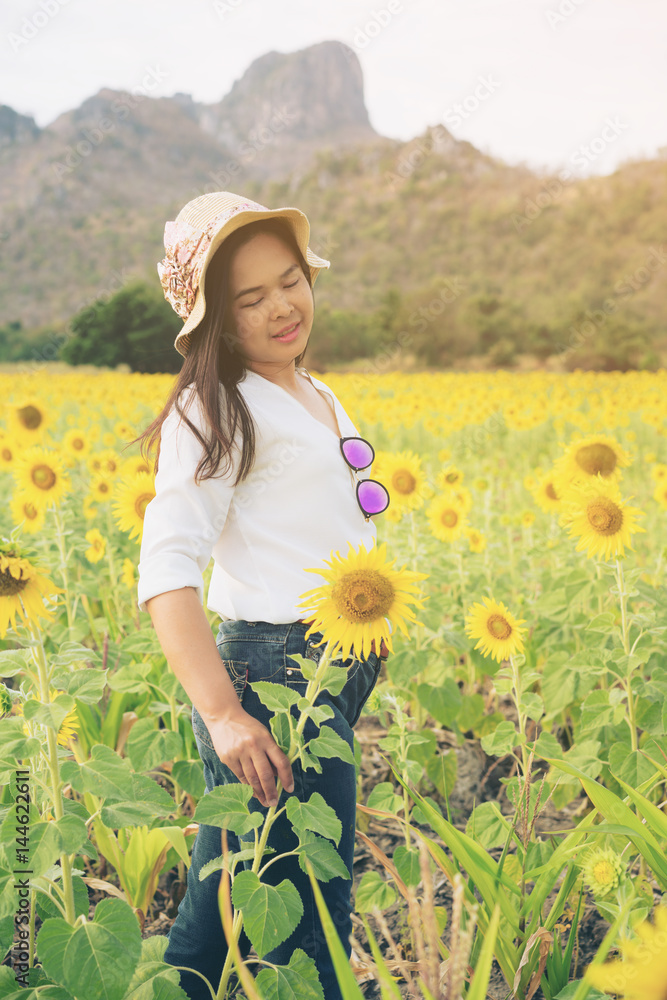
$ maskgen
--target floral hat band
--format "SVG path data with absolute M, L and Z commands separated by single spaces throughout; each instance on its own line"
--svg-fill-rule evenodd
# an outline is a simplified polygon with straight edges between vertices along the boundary
M 192 333 L 205 316 L 205 307 L 203 281 L 206 269 L 213 255 L 224 240 L 232 232 L 251 221 L 280 216 L 289 223 L 301 252 L 310 268 L 312 286 L 320 269 L 330 267 L 330 262 L 314 254 L 308 245 L 310 229 L 307 217 L 300 210 L 290 207 L 270 210 L 256 202 L 229 192 L 214 192 L 199 197 L 186 204 L 175 219 L 166 222 L 164 232 L 165 257 L 156 266 L 166 300 L 185 324 L 175 341 L 175 348 L 185 357 L 190 347 Z

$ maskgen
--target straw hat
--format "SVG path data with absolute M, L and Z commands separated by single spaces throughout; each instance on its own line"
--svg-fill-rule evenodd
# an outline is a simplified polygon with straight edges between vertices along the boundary
M 303 256 L 310 269 L 312 286 L 321 268 L 330 268 L 330 262 L 313 254 L 308 245 L 310 226 L 306 215 L 295 207 L 285 207 L 272 210 L 232 192 L 223 191 L 204 194 L 188 202 L 173 221 L 166 222 L 164 234 L 165 257 L 156 265 L 165 297 L 175 311 L 185 322 L 174 343 L 176 350 L 185 357 L 190 347 L 192 334 L 205 315 L 204 278 L 208 264 L 226 237 L 249 222 L 278 216 L 284 218 L 290 226 Z

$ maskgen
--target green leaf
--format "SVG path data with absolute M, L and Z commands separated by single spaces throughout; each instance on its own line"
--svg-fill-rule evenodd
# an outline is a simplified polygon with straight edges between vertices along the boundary
M 502 815 L 496 803 L 489 800 L 474 808 L 466 824 L 465 831 L 468 835 L 488 850 L 505 844 L 510 824 Z
M 586 627 L 586 630 L 609 634 L 613 629 L 616 616 L 613 612 L 606 611 L 595 616 L 591 619 Z
M 453 750 L 449 749 L 440 752 L 428 761 L 426 767 L 426 774 L 429 779 L 444 798 L 448 798 L 454 788 L 457 776 L 457 759 Z
M 403 808 L 403 797 L 396 794 L 394 790 L 394 786 L 389 782 L 380 782 L 373 787 L 367 801 L 366 805 L 371 808 L 389 812 L 396 814 Z
M 617 780 L 622 780 L 635 788 L 656 774 L 656 769 L 647 758 L 637 751 L 631 750 L 627 744 L 619 742 L 612 745 L 609 749 L 609 766 L 612 773 Z
M 513 722 L 507 720 L 500 723 L 494 732 L 481 738 L 481 745 L 484 752 L 490 756 L 495 755 L 499 756 L 511 752 L 513 748 L 520 745 L 525 739 L 520 732 L 516 730 Z
M 287 755 L 289 751 L 292 743 L 292 735 L 293 731 L 290 722 L 291 716 L 286 712 L 278 712 L 271 717 L 270 722 L 270 727 L 273 737 L 280 748 Z
M 256 873 L 248 870 L 237 873 L 232 884 L 232 901 L 235 908 L 242 910 L 244 929 L 247 935 L 260 958 L 275 948 L 290 936 L 298 924 L 303 914 L 303 904 L 299 894 L 293 883 L 286 879 L 276 886 L 262 883 Z
M 319 757 L 330 758 L 337 758 L 349 764 L 354 764 L 354 758 L 352 750 L 346 741 L 330 726 L 322 726 L 317 737 L 309 742 L 308 746 L 311 753 Z
M 415 848 L 404 845 L 398 845 L 394 851 L 393 856 L 393 861 L 399 875 L 406 884 L 414 887 L 418 886 L 421 880 L 421 873 L 419 855 L 419 851 Z
M 197 805 L 193 818 L 196 822 L 226 828 L 239 835 L 245 834 L 263 824 L 263 814 L 257 810 L 250 812 L 248 804 L 253 795 L 253 788 L 247 784 L 235 783 L 213 787 L 211 791 L 206 793 Z
M 322 689 L 328 691 L 331 695 L 336 696 L 341 693 L 347 681 L 348 672 L 348 668 L 344 668 L 339 664 L 331 663 L 324 671 L 321 680 Z
M 50 728 L 57 732 L 66 716 L 75 706 L 75 700 L 69 694 L 59 694 L 52 702 L 44 703 L 32 698 L 26 700 L 23 705 L 23 715 L 26 720 L 33 721 Z
M 101 660 L 101 653 L 94 650 L 77 642 L 65 641 L 60 646 L 57 654 L 51 657 L 51 662 L 54 666 L 61 667 L 70 667 L 75 664 L 82 663 L 87 663 Z
M 293 951 L 288 966 L 281 965 L 263 969 L 256 977 L 256 984 L 263 1000 L 325 1000 L 314 959 L 310 958 L 302 949 L 298 948 Z
M 306 859 L 310 862 L 318 880 L 324 882 L 338 876 L 346 880 L 351 880 L 351 875 L 341 857 L 329 840 L 308 831 L 301 831 L 299 835 L 300 844 L 298 848 L 299 862 L 302 869 L 307 872 Z
M 321 726 L 324 721 L 333 717 L 335 713 L 332 707 L 326 704 L 310 706 L 306 699 L 304 698 L 299 701 L 297 706 L 302 714 L 311 719 L 316 726 Z
M 130 731 L 126 744 L 127 753 L 133 768 L 137 771 L 147 771 L 173 759 L 183 752 L 183 741 L 180 734 L 169 729 L 160 729 L 156 724 L 157 720 L 153 718 L 143 718 L 135 722 Z
M 31 654 L 29 649 L 11 649 L 0 651 L 0 677 L 7 677 L 14 676 L 19 673 L 24 672 L 31 660 Z
M 291 705 L 295 705 L 301 696 L 295 689 L 271 682 L 265 681 L 256 681 L 247 685 L 254 690 L 262 704 L 272 712 L 289 711 Z
M 386 909 L 396 901 L 396 893 L 392 887 L 380 877 L 379 872 L 371 870 L 364 873 L 357 888 L 355 899 L 355 908 L 360 913 L 371 912 L 375 910 L 382 911 Z
M 82 793 L 89 792 L 101 798 L 123 800 L 127 799 L 128 788 L 132 786 L 132 772 L 128 762 L 108 746 L 96 743 L 91 749 L 89 759 L 80 764 L 72 760 L 64 760 L 61 765 L 61 775 L 65 783 L 70 783 L 75 790 Z
M 287 817 L 299 834 L 303 831 L 309 830 L 332 840 L 338 845 L 342 832 L 342 824 L 333 808 L 327 803 L 320 793 L 314 792 L 306 802 L 302 802 L 295 796 L 288 797 L 286 808 Z
M 72 881 L 75 909 L 75 917 L 83 914 L 87 917 L 89 913 L 90 903 L 87 885 L 79 875 L 72 875 Z M 36 909 L 42 923 L 49 918 L 61 918 L 61 912 L 56 906 L 52 899 L 42 892 L 36 891 Z M 44 873 L 50 879 L 57 882 L 62 890 L 61 870 L 59 865 L 54 865 Z M 53 890 L 44 879 L 32 877 L 31 884 L 40 885 L 46 890 L 50 889 L 53 895 Z
M 462 701 L 461 693 L 457 683 L 451 678 L 447 678 L 443 684 L 437 687 L 429 684 L 420 684 L 417 688 L 417 696 L 419 701 L 432 717 L 443 726 L 450 728 L 454 727 Z
M 61 670 L 54 673 L 52 680 L 53 687 L 65 691 L 70 695 L 83 702 L 93 704 L 98 704 L 102 697 L 106 680 L 107 670 L 88 668 L 74 671 Z
M 542 698 L 539 694 L 532 692 L 527 692 L 523 694 L 521 701 L 521 706 L 526 715 L 535 722 L 539 722 L 544 714 L 544 702 Z
M 182 760 L 175 761 L 172 767 L 172 776 L 180 786 L 190 795 L 198 800 L 205 794 L 206 788 L 202 764 L 201 760 Z
M 66 987 L 75 996 L 84 997 L 88 1000 L 123 1000 L 141 954 L 141 933 L 137 919 L 129 904 L 119 899 L 102 899 L 96 906 L 93 919 L 75 929 L 62 918 L 46 920 L 40 929 L 37 939 L 37 950 L 46 974 L 57 983 Z

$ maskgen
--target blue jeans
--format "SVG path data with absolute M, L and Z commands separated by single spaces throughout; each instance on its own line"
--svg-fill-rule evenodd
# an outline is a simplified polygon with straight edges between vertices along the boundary
M 304 694 L 307 682 L 290 654 L 297 653 L 318 661 L 325 647 L 313 648 L 323 637 L 319 631 L 304 639 L 309 626 L 301 622 L 279 624 L 239 620 L 221 622 L 216 642 L 219 653 L 245 711 L 268 727 L 271 714 L 248 685 L 259 680 L 283 684 Z M 203 865 L 222 854 L 221 828 L 199 824 L 187 877 L 187 890 L 179 906 L 177 916 L 169 932 L 165 961 L 172 965 L 192 967 L 202 973 L 217 991 L 227 950 L 217 902 L 220 873 L 213 873 L 200 882 L 198 875 Z M 299 947 L 315 960 L 326 1000 L 342 1000 L 308 876 L 293 855 L 271 865 L 261 879 L 275 885 L 287 877 L 295 884 L 305 908 L 300 923 L 287 940 L 262 958 L 272 963 L 287 964 L 294 949 Z M 356 810 L 356 783 L 354 766 L 337 759 L 321 758 L 322 774 L 293 763 L 294 792 L 281 791 L 279 809 L 290 795 L 304 801 L 318 791 L 341 819 L 342 835 L 336 849 L 352 875 Z M 365 659 L 348 658 L 342 665 L 349 668 L 346 684 L 338 697 L 323 691 L 316 704 L 330 704 L 335 716 L 325 721 L 353 748 L 353 727 L 378 678 L 382 662 L 374 652 Z M 348 957 L 351 953 L 351 880 L 338 876 L 319 885 Z M 231 770 L 219 759 L 202 718 L 193 705 L 192 712 L 193 731 L 203 765 L 207 792 L 217 785 L 239 782 Z M 278 854 L 293 850 L 299 843 L 284 812 L 271 827 L 268 843 Z M 210 1000 L 210 992 L 199 975 L 181 972 L 180 983 L 190 1000 Z M 249 845 L 239 845 L 240 838 L 228 830 L 228 848 L 235 852 L 254 843 L 253 833 L 247 835 Z M 309 719 L 303 733 L 307 740 L 317 735 L 317 728 Z M 243 932 L 239 942 L 241 952 L 246 958 L 251 944 Z M 266 815 L 267 811 L 254 796 L 249 807 Z

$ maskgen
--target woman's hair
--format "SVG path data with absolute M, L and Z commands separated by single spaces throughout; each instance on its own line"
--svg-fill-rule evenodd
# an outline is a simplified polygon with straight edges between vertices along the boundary
M 253 465 L 255 453 L 255 435 L 253 419 L 237 386 L 245 371 L 242 360 L 233 349 L 236 331 L 232 317 L 229 283 L 231 259 L 236 250 L 260 232 L 275 234 L 294 252 L 308 282 L 312 289 L 311 273 L 288 223 L 279 218 L 255 221 L 242 226 L 225 239 L 210 261 L 204 279 L 206 310 L 204 317 L 192 333 L 188 352 L 174 386 L 161 412 L 142 434 L 131 442 L 141 441 L 141 454 L 150 466 L 148 454 L 156 444 L 155 473 L 158 469 L 159 443 L 162 425 L 173 406 L 204 447 L 204 453 L 195 472 L 195 482 L 214 477 L 224 458 L 228 459 L 225 474 L 232 468 L 231 450 L 239 421 L 243 445 L 241 459 L 234 486 L 245 479 Z M 206 438 L 185 414 L 178 401 L 181 392 L 191 383 L 194 387 L 210 429 L 210 433 Z M 222 421 L 220 383 L 224 386 L 226 403 L 226 423 Z M 299 366 L 308 345 L 295 360 Z

